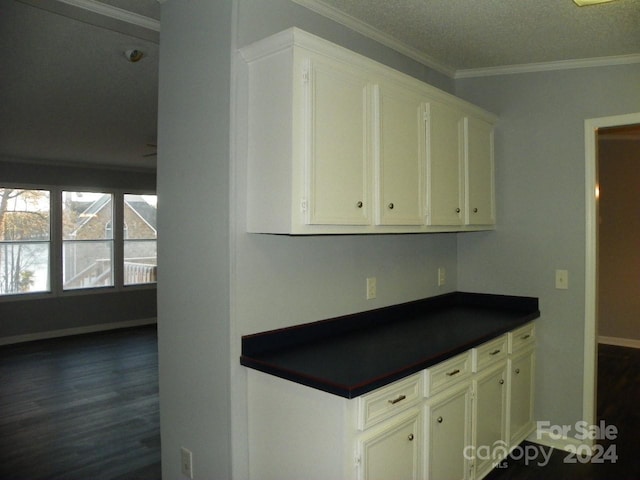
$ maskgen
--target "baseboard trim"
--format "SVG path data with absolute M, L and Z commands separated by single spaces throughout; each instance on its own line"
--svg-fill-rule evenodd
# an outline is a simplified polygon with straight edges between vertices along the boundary
M 640 348 L 640 339 L 632 339 L 616 337 L 602 336 L 598 336 L 598 343 L 603 344 L 626 347 L 635 348 Z
M 593 447 L 592 443 L 588 441 L 583 441 L 570 437 L 563 436 L 559 438 L 557 435 L 552 435 L 550 431 L 539 429 L 530 434 L 526 440 L 537 444 L 550 447 L 561 450 L 573 452 L 590 452 Z
M 2 337 L 0 339 L 0 346 L 47 339 L 105 331 L 140 326 L 149 325 L 157 323 L 157 317 L 127 321 L 109 323 L 55 330 L 30 334 Z

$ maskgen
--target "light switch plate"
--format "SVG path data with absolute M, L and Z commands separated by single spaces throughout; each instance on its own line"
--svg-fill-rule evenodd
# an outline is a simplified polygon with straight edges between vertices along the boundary
M 569 280 L 568 275 L 568 271 L 566 270 L 556 270 L 555 275 L 555 285 L 556 289 L 568 289 L 568 284 Z

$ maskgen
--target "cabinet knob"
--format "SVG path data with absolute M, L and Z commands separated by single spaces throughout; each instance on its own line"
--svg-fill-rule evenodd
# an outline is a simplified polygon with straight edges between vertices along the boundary
M 518 368 L 516 368 L 515 371 L 516 374 L 519 374 L 520 373 L 520 369 Z
M 393 208 L 394 210 L 394 205 L 393 203 L 389 203 L 388 208 L 392 210 Z
M 357 208 L 361 208 L 363 207 L 363 203 L 362 201 L 358 201 L 356 205 L 357 205 Z
M 504 379 L 500 379 L 499 382 L 500 385 L 503 385 L 504 383 Z
M 455 209 L 456 213 L 460 213 L 461 209 L 460 208 L 456 208 L 456 211 Z
M 437 418 L 437 422 L 440 423 L 444 422 L 443 421 L 443 417 L 441 416 L 440 416 Z
M 479 212 L 478 211 L 478 208 L 474 208 L 473 211 L 475 213 Z
M 415 440 L 414 439 L 414 434 L 409 434 L 408 436 L 408 440 L 411 441 Z

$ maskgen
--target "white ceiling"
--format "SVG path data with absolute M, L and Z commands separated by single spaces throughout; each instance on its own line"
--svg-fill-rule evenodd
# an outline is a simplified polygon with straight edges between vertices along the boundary
M 0 0 L 0 114 L 0 157 L 155 168 L 155 157 L 143 156 L 155 150 L 146 145 L 156 143 L 159 4 L 156 0 Z M 578 7 L 570 0 L 292 0 L 363 33 L 453 77 L 520 71 L 524 69 L 573 68 L 590 64 L 639 62 L 640 58 L 640 0 L 622 0 L 597 6 Z M 122 52 L 133 48 L 142 49 L 146 55 L 139 63 L 129 63 Z M 107 6 L 106 14 L 77 7 L 78 2 L 85 6 Z
M 371 35 L 391 45 L 395 42 L 408 54 L 439 70 L 455 77 L 519 70 L 510 67 L 546 63 L 571 61 L 560 66 L 565 67 L 596 58 L 617 57 L 616 61 L 640 61 L 640 0 L 620 0 L 610 3 L 579 8 L 570 0 L 293 0 Z M 549 68 L 549 65 L 536 65 L 535 68 Z

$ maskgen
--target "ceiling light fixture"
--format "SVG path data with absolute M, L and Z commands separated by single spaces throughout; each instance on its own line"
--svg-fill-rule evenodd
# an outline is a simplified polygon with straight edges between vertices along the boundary
M 573 0 L 576 5 L 581 6 L 585 6 L 607 3 L 615 0 Z
M 124 52 L 124 54 L 128 61 L 134 63 L 140 61 L 144 56 L 145 55 L 143 51 L 136 49 L 132 49 Z

